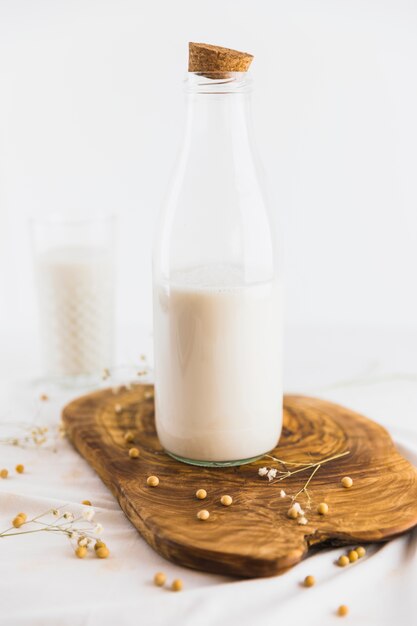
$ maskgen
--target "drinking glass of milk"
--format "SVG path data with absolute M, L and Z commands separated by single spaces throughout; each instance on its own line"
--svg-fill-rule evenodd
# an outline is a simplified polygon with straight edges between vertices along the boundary
M 247 463 L 263 455 L 276 446 L 281 432 L 282 420 L 282 321 L 283 299 L 273 230 L 253 146 L 249 108 L 250 81 L 247 72 L 252 55 L 205 44 L 190 44 L 190 62 L 186 86 L 188 110 L 184 141 L 173 181 L 157 228 L 153 262 L 156 427 L 161 444 L 170 455 L 183 462 L 205 466 L 226 466 Z
M 84 385 L 99 379 L 104 368 L 110 367 L 113 363 L 114 321 L 114 217 L 105 215 L 84 216 L 73 212 L 69 214 L 57 214 L 33 220 L 32 225 L 36 279 L 38 291 L 40 325 L 44 372 L 47 377 L 64 383 Z

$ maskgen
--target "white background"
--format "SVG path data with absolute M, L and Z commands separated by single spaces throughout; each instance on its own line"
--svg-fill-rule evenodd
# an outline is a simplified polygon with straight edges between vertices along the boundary
M 416 270 L 417 266 L 417 2 L 402 0 L 334 0 L 262 1 L 234 0 L 144 2 L 140 0 L 0 0 L 0 341 L 15 334 L 19 339 L 12 348 L 15 360 L 37 351 L 36 307 L 27 224 L 28 215 L 42 211 L 78 208 L 115 210 L 120 217 L 118 282 L 118 329 L 151 329 L 151 246 L 154 223 L 179 145 L 184 114 L 182 83 L 186 70 L 188 40 L 205 41 L 254 53 L 254 126 L 281 225 L 279 236 L 286 254 L 287 322 L 296 326 L 363 325 L 376 326 L 417 326 Z M 11 354 L 0 347 L 0 363 L 5 371 Z

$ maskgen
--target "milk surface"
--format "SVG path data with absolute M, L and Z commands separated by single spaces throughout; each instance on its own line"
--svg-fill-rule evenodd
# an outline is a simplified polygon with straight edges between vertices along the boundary
M 37 276 L 39 291 L 41 330 L 45 365 L 48 374 L 54 376 L 76 376 L 88 374 L 98 374 L 112 363 L 113 335 L 113 287 L 111 254 L 108 249 L 96 246 L 85 247 L 67 246 L 69 247 L 52 248 L 37 257 Z
M 238 269 L 221 267 L 211 271 L 196 269 L 175 275 L 169 284 L 156 284 L 154 290 L 156 426 L 160 440 L 166 450 L 187 459 L 219 462 L 245 459 L 263 454 L 275 446 L 280 435 L 282 422 L 282 346 L 281 342 L 282 294 L 278 282 L 265 282 L 246 286 Z

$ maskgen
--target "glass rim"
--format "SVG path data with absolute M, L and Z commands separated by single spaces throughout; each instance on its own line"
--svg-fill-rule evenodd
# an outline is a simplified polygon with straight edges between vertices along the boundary
M 252 88 L 253 80 L 251 74 L 247 72 L 218 72 L 188 72 L 185 78 L 184 85 L 186 93 L 205 94 L 232 94 L 249 92 Z

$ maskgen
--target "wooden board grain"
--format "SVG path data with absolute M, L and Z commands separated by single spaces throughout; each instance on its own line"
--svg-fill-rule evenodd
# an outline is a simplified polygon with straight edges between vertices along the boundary
M 153 386 L 136 385 L 115 395 L 111 390 L 100 391 L 75 400 L 63 410 L 63 419 L 68 434 L 75 447 L 87 460 L 114 494 L 124 512 L 148 543 L 163 556 L 181 565 L 209 572 L 248 577 L 270 576 L 281 572 L 299 562 L 313 545 L 385 541 L 417 525 L 417 471 L 396 449 L 388 433 L 376 423 L 343 407 L 318 399 L 300 396 L 286 396 L 284 404 L 284 425 L 279 447 L 271 453 L 289 462 L 316 461 L 349 450 L 350 454 L 322 466 L 311 482 L 312 509 L 305 512 L 309 523 L 303 527 L 287 516 L 291 498 L 280 498 L 281 487 L 292 496 L 303 486 L 309 474 L 298 474 L 280 483 L 271 484 L 257 475 L 259 467 L 274 464 L 265 459 L 241 467 L 208 469 L 178 463 L 163 452 L 156 435 L 154 421 Z M 315 508 L 322 500 L 329 505 L 329 515 L 319 516 Z M 354 481 L 352 489 L 343 489 L 339 480 L 348 474 Z M 146 480 L 149 475 L 157 475 L 161 481 L 157 488 L 148 487 Z M 204 522 L 197 520 L 196 513 L 203 508 L 210 511 L 210 519 Z M 233 496 L 233 505 L 225 508 L 219 501 L 223 493 Z M 128 450 L 134 444 L 140 451 L 139 459 L 129 459 Z M 127 430 L 135 431 L 135 443 L 127 444 L 123 438 Z M 202 502 L 194 495 L 198 488 L 205 488 L 209 496 Z M 116 403 L 124 407 L 121 413 L 115 412 Z

